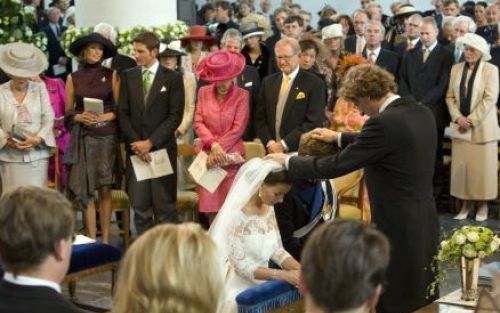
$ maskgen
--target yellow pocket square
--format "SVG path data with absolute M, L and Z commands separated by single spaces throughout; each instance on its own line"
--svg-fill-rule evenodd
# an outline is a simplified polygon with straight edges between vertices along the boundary
M 304 92 L 299 92 L 296 97 L 296 100 L 303 99 L 305 98 L 305 96 Z

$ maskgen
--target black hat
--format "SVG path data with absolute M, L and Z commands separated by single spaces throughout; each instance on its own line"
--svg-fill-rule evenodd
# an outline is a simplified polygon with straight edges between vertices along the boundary
M 181 42 L 178 40 L 172 40 L 168 44 L 162 43 L 164 42 L 160 43 L 160 50 L 159 57 L 167 57 L 186 56 L 187 54 L 181 50 Z
M 252 23 L 241 24 L 240 27 L 240 31 L 242 35 L 243 39 L 245 39 L 254 36 L 260 36 L 264 34 L 264 32 L 263 28 L 258 26 L 256 22 L 250 22 Z
M 73 55 L 77 56 L 84 50 L 86 46 L 92 43 L 97 43 L 102 45 L 103 49 L 103 55 L 102 59 L 106 59 L 115 56 L 117 52 L 117 50 L 113 43 L 109 40 L 105 38 L 99 33 L 94 32 L 82 37 L 81 37 L 72 42 L 69 48 L 69 50 Z

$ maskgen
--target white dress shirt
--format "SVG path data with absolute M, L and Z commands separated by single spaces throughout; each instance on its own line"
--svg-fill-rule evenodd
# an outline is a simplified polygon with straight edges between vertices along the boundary
M 155 76 L 157 71 L 158 71 L 159 65 L 159 61 L 156 60 L 154 64 L 149 67 L 150 68 L 143 66 L 142 69 L 143 74 L 145 72 L 143 71 L 149 70 L 152 74 L 152 76 L 153 80 Z
M 19 275 L 15 276 L 11 273 L 7 272 L 5 272 L 3 279 L 8 282 L 16 285 L 29 286 L 43 286 L 51 288 L 57 292 L 61 294 L 61 290 L 60 285 L 52 281 L 47 280 L 43 279 Z
M 366 50 L 366 54 L 368 58 L 371 58 L 373 62 L 374 63 L 375 63 L 381 50 L 381 49 L 380 45 L 379 47 L 373 50 L 370 50 L 368 47 Z M 373 55 L 373 59 L 372 57 L 372 53 Z

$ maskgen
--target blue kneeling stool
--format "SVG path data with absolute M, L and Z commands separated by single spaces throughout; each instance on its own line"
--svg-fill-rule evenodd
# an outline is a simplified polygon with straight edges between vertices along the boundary
M 114 275 L 119 263 L 121 256 L 120 250 L 110 245 L 98 243 L 91 243 L 89 244 L 73 245 L 70 264 L 67 274 L 62 283 L 68 283 L 71 296 L 73 299 L 77 281 L 82 278 L 105 271 L 112 271 L 112 290 L 114 287 Z M 0 278 L 3 277 L 4 270 L 0 263 Z
M 112 291 L 114 288 L 114 278 L 121 256 L 120 250 L 110 245 L 99 243 L 90 243 L 88 244 L 73 245 L 70 265 L 67 273 L 62 283 L 68 283 L 70 296 L 74 298 L 76 287 L 76 282 L 85 277 L 95 274 L 107 271 L 112 271 L 112 282 L 111 280 Z
M 276 281 L 269 281 L 259 284 L 240 293 L 236 298 L 238 313 L 250 313 L 279 312 L 288 310 L 296 306 L 302 306 L 301 296 L 297 288 L 284 281 L 274 280 Z

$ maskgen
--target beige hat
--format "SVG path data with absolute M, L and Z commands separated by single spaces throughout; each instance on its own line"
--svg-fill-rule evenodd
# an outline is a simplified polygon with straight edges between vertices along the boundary
M 456 44 L 459 49 L 464 50 L 464 45 L 466 45 L 475 49 L 481 52 L 483 61 L 489 61 L 491 58 L 489 45 L 488 44 L 484 38 L 476 34 L 472 33 L 467 33 L 460 37 L 458 38 Z
M 324 27 L 321 31 L 322 36 L 322 40 L 324 40 L 332 38 L 336 38 L 340 37 L 344 38 L 345 36 L 342 30 L 342 26 L 339 24 L 331 24 L 331 25 Z
M 36 76 L 46 70 L 48 63 L 46 56 L 41 50 L 30 44 L 19 42 L 0 45 L 0 68 L 6 73 L 14 77 L 27 78 L 31 78 Z

